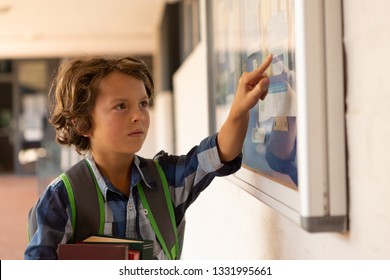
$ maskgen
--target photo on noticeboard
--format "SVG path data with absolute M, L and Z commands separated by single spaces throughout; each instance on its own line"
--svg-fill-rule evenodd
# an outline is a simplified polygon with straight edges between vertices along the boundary
M 215 130 L 219 129 L 227 115 L 237 87 L 238 80 L 244 71 L 249 72 L 258 67 L 267 55 L 272 54 L 273 58 L 272 64 L 266 72 L 270 79 L 270 85 L 267 97 L 264 101 L 260 101 L 251 111 L 249 125 L 243 148 L 243 167 L 259 175 L 270 179 L 283 186 L 298 190 L 297 149 L 297 134 L 296 115 L 297 111 L 295 79 L 294 14 L 294 0 L 246 0 L 242 1 L 234 0 L 217 0 L 210 2 L 212 34 L 209 38 L 212 51 L 213 67 L 212 81 L 213 89 L 213 103 L 215 107 Z

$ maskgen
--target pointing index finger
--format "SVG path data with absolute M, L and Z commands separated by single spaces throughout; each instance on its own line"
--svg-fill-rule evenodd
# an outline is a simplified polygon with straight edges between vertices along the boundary
M 267 56 L 267 57 L 260 66 L 248 74 L 249 75 L 249 79 L 256 79 L 254 78 L 260 79 L 261 77 L 270 65 L 271 65 L 273 56 L 271 54 Z

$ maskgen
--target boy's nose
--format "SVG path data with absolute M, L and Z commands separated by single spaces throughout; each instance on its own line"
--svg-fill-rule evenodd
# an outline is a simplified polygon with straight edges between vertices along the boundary
M 142 114 L 139 109 L 136 109 L 132 111 L 131 118 L 131 122 L 134 123 L 135 123 L 143 119 L 144 118 Z

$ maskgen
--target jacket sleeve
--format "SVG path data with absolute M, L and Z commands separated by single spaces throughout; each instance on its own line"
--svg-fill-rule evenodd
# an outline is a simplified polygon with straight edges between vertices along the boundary
M 67 243 L 72 234 L 71 217 L 69 201 L 64 184 L 61 179 L 58 178 L 46 189 L 39 199 L 36 209 L 37 229 L 33 235 L 25 251 L 24 256 L 25 259 L 57 259 L 57 246 L 61 243 Z
M 198 145 L 192 148 L 187 154 L 179 156 L 169 155 L 163 151 L 159 152 L 155 157 L 163 168 L 165 172 L 170 189 L 171 195 L 173 201 L 178 222 L 180 222 L 185 213 L 186 209 L 194 202 L 199 195 L 212 181 L 217 176 L 226 176 L 232 174 L 241 168 L 242 156 L 240 155 L 229 163 L 222 163 L 219 156 L 217 144 L 217 139 L 218 133 L 206 138 Z

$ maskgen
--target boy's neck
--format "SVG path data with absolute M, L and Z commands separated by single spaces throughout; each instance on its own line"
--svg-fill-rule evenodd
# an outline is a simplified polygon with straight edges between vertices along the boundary
M 134 154 L 133 156 L 119 158 L 105 157 L 100 157 L 97 155 L 92 154 L 95 162 L 101 174 L 105 177 L 119 190 L 125 195 L 129 196 L 131 179 L 131 166 L 134 158 Z

